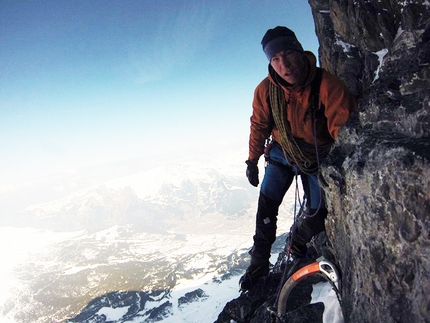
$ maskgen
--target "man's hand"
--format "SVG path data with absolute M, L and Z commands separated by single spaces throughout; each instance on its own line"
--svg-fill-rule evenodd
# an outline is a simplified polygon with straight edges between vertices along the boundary
M 259 172 L 257 164 L 259 162 L 255 160 L 247 160 L 246 163 L 247 164 L 246 175 L 251 185 L 257 187 L 259 183 Z

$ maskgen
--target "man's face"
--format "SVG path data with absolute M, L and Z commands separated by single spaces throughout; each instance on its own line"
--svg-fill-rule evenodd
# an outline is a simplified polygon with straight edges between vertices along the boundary
M 276 54 L 271 58 L 270 63 L 273 68 L 279 76 L 280 76 L 287 82 L 293 85 L 296 84 L 302 75 L 304 68 L 304 63 L 303 54 L 298 51 L 292 50 L 284 50 L 286 51 L 281 51 Z

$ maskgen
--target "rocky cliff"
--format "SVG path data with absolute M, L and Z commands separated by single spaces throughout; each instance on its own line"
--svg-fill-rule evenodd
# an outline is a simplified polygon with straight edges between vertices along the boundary
M 429 129 L 430 111 L 430 2 L 422 0 L 397 1 L 383 0 L 362 1 L 344 0 L 310 0 L 318 37 L 320 41 L 320 60 L 322 66 L 340 76 L 359 97 L 359 110 L 340 136 L 336 150 L 324 169 L 323 174 L 329 185 L 326 191 L 332 215 L 327 224 L 327 232 L 334 248 L 336 258 L 343 274 L 343 311 L 346 322 L 428 322 L 430 318 L 430 213 L 429 186 L 430 173 L 429 164 L 430 152 Z
M 359 109 L 353 114 L 349 123 L 341 132 L 334 151 L 323 167 L 322 173 L 328 184 L 325 188 L 330 215 L 327 221 L 327 232 L 337 264 L 342 274 L 342 309 L 345 322 L 430 322 L 430 170 L 429 166 L 430 152 L 429 129 L 430 111 L 430 2 L 426 0 L 362 0 L 309 0 L 320 44 L 319 54 L 321 66 L 342 78 L 359 100 Z M 258 296 L 244 295 L 227 305 L 217 322 L 262 322 L 264 316 L 260 307 L 266 307 L 273 299 L 276 288 L 268 283 L 278 277 L 273 273 Z

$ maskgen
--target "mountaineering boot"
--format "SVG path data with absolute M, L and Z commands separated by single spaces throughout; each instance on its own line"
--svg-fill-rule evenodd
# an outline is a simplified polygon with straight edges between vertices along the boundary
M 253 263 L 252 260 L 250 265 L 247 269 L 244 275 L 240 278 L 239 283 L 241 290 L 247 291 L 252 289 L 255 285 L 259 279 L 265 276 L 269 273 L 270 266 L 270 262 L 269 261 L 259 262 Z
M 317 211 L 310 209 L 310 214 L 315 214 L 312 216 L 302 215 L 294 225 L 291 229 L 291 240 L 289 244 L 289 252 L 293 255 L 300 258 L 305 257 L 307 252 L 307 248 L 306 244 L 317 234 L 325 230 L 325 220 L 327 216 L 327 209 L 324 208 Z
M 307 254 L 307 248 L 306 244 L 303 245 L 295 243 L 296 244 L 291 243 L 291 244 L 288 248 L 288 252 L 294 256 L 298 258 L 305 258 Z
M 256 227 L 255 234 L 253 237 L 254 243 L 252 249 L 248 252 L 251 256 L 251 261 L 249 266 L 245 273 L 241 278 L 239 282 L 240 288 L 243 290 L 250 290 L 261 277 L 265 276 L 269 273 L 270 265 L 269 259 L 271 254 L 271 246 L 276 239 L 277 217 L 280 201 L 275 201 L 260 191 L 258 206 L 256 217 Z

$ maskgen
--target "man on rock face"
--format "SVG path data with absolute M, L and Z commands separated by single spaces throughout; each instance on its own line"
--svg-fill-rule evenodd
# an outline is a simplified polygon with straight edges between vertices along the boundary
M 318 181 L 318 176 L 320 163 L 329 153 L 340 128 L 347 122 L 350 113 L 356 106 L 355 100 L 344 85 L 337 77 L 322 69 L 317 68 L 315 55 L 303 49 L 294 32 L 286 27 L 279 26 L 267 31 L 261 42 L 264 51 L 269 61 L 269 74 L 257 87 L 254 93 L 249 142 L 249 153 L 246 174 L 250 183 L 257 188 L 259 181 L 258 159 L 264 154 L 268 163 L 260 189 L 253 247 L 250 252 L 251 262 L 245 274 L 240 281 L 240 287 L 244 290 L 249 290 L 259 278 L 269 273 L 271 247 L 276 238 L 276 224 L 279 207 L 295 176 L 300 174 L 305 193 L 306 205 L 299 220 L 291 229 L 289 251 L 296 257 L 306 256 L 306 243 L 310 241 L 314 235 L 324 230 L 327 213 L 324 196 Z

